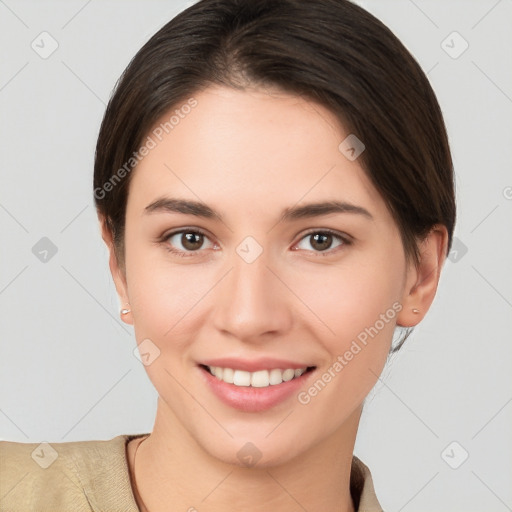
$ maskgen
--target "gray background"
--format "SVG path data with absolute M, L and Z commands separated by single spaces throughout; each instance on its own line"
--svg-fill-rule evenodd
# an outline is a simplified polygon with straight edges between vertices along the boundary
M 157 395 L 133 351 L 136 346 L 132 328 L 119 321 L 119 304 L 107 265 L 107 252 L 99 234 L 92 193 L 92 172 L 95 141 L 106 103 L 117 78 L 143 43 L 190 1 L 28 1 L 0 0 L 0 135 L 1 147 L 0 228 L 0 439 L 25 442 L 107 439 L 123 433 L 150 432 L 153 424 Z M 434 306 L 398 355 L 392 358 L 367 401 L 355 451 L 371 468 L 379 500 L 387 511 L 512 511 L 512 420 L 511 268 L 512 188 L 512 98 L 512 4 L 511 0 L 449 1 L 419 0 L 369 0 L 359 3 L 387 24 L 410 50 L 428 74 L 445 115 L 456 169 L 458 212 L 455 245 L 443 272 Z M 55 39 L 59 47 L 44 59 Z

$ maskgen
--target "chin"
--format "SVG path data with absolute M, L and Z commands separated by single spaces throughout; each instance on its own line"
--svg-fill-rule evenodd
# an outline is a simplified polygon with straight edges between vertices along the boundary
M 251 441 L 249 436 L 242 439 L 237 438 L 227 440 L 222 443 L 210 443 L 212 442 L 201 443 L 202 448 L 212 457 L 223 463 L 238 467 L 257 470 L 270 468 L 282 465 L 291 461 L 302 453 L 304 446 L 302 442 L 292 442 L 291 438 L 288 438 L 288 443 L 279 438 L 274 443 L 267 440 L 258 441 L 258 440 Z M 302 447 L 299 452 L 298 446 Z

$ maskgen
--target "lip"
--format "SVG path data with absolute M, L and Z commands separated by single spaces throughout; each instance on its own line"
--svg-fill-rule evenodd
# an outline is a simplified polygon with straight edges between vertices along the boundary
M 238 358 L 234 358 L 226 357 L 227 358 L 210 359 L 199 363 L 206 366 L 214 367 L 231 368 L 237 370 L 241 370 L 250 372 L 254 372 L 262 370 L 281 369 L 298 369 L 314 366 L 310 364 L 287 360 L 278 359 L 269 357 L 265 357 L 257 359 L 246 360 Z
M 262 388 L 257 388 L 249 386 L 237 386 L 225 382 L 212 375 L 208 370 L 199 364 L 198 368 L 207 386 L 220 401 L 232 408 L 245 412 L 262 412 L 270 409 L 284 402 L 292 396 L 295 396 L 300 389 L 315 371 L 314 367 L 300 376 L 286 382 L 276 385 L 272 385 Z M 247 371 L 258 371 L 258 369 L 271 369 L 272 366 L 261 367 L 261 360 L 257 363 L 251 363 L 257 370 L 244 370 Z M 215 360 L 216 364 L 208 364 L 208 366 L 224 366 L 219 362 L 222 360 Z M 294 367 L 294 365 L 289 366 L 273 366 L 277 368 L 285 369 Z M 295 365 L 295 368 L 303 368 L 306 366 L 299 366 Z M 233 366 L 226 365 L 225 367 L 232 368 Z M 243 369 L 239 367 L 236 369 Z

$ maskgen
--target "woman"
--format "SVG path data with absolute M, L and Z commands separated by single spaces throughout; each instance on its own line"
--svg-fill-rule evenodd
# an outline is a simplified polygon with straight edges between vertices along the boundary
M 395 328 L 413 328 L 425 316 L 435 296 L 442 266 L 450 248 L 455 220 L 453 169 L 445 127 L 436 97 L 419 65 L 390 31 L 369 13 L 345 0 L 282 0 L 276 1 L 202 0 L 175 17 L 147 42 L 125 70 L 108 105 L 97 142 L 94 193 L 102 234 L 110 252 L 110 269 L 122 304 L 121 319 L 134 326 L 140 357 L 160 397 L 152 433 L 119 436 L 109 441 L 88 441 L 45 445 L 0 443 L 4 510 L 85 510 L 162 511 L 273 510 L 380 511 L 369 469 L 352 454 L 364 400 L 377 380 L 393 348 Z M 46 460 L 44 471 L 32 463 Z

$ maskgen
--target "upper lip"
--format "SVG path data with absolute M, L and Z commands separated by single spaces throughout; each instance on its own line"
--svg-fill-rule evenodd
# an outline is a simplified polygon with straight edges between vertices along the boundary
M 230 369 L 252 372 L 263 370 L 280 369 L 298 369 L 311 367 L 312 365 L 295 361 L 280 359 L 269 357 L 262 357 L 250 360 L 230 357 L 221 358 L 209 359 L 201 362 L 200 364 L 207 366 L 213 367 L 232 368 Z

